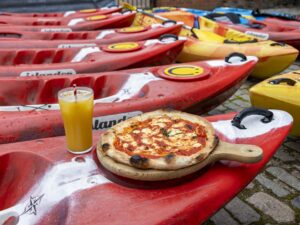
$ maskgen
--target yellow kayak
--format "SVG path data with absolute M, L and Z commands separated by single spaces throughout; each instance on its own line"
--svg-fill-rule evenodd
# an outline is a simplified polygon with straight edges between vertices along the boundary
M 260 83 L 254 86 L 250 90 L 250 97 L 252 105 L 259 107 L 279 109 L 289 112 L 293 116 L 294 120 L 294 124 L 291 133 L 293 135 L 300 136 L 300 70 L 292 72 L 283 75 L 275 76 Z
M 189 29 L 183 28 L 180 35 L 189 37 L 182 52 L 181 53 L 178 58 L 178 62 L 187 62 L 214 59 L 224 59 L 229 54 L 233 52 L 239 52 L 245 55 L 251 55 L 259 57 L 259 61 L 252 74 L 255 78 L 265 79 L 281 72 L 291 65 L 296 59 L 298 55 L 298 50 L 288 45 L 284 45 L 271 41 L 257 40 L 257 38 L 228 28 L 208 19 L 201 17 L 200 24 L 200 29 Z M 158 13 L 158 15 L 172 20 L 181 21 L 188 24 L 193 24 L 193 14 L 187 12 L 175 11 L 163 13 Z M 142 13 L 138 13 L 133 24 L 137 26 L 148 25 L 155 23 L 160 23 L 164 20 L 152 17 Z

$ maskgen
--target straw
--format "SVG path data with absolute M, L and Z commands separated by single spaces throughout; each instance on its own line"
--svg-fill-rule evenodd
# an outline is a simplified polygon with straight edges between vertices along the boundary
M 74 91 L 75 101 L 77 101 L 77 91 L 76 84 L 73 84 Z

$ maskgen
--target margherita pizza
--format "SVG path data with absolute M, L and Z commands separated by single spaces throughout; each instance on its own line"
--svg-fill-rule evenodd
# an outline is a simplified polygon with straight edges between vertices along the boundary
M 209 122 L 201 117 L 177 111 L 158 110 L 153 112 L 143 114 L 125 121 L 115 126 L 102 135 L 98 148 L 101 154 L 110 158 L 117 163 L 124 164 L 135 168 L 142 169 L 169 170 L 176 170 L 188 167 L 203 161 L 215 147 L 217 144 L 217 139 L 214 133 L 214 129 Z

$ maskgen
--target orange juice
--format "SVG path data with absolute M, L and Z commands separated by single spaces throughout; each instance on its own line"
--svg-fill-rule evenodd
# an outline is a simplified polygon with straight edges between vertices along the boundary
M 73 153 L 78 154 L 82 154 L 87 152 L 92 149 L 92 126 L 93 104 L 93 90 L 89 88 L 83 87 L 77 87 L 73 88 L 66 88 L 58 92 L 59 103 L 64 125 L 67 141 L 68 150 Z

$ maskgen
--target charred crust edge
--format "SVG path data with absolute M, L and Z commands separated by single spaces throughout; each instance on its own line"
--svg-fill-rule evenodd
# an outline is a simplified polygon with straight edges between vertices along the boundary
M 164 158 L 166 162 L 166 163 L 170 163 L 174 160 L 175 156 L 175 154 L 174 153 L 170 153 L 165 156 L 164 157 Z
M 108 150 L 109 150 L 110 146 L 109 143 L 103 143 L 101 146 L 101 147 L 104 152 Z
M 144 169 L 148 168 L 149 164 L 149 159 L 136 154 L 131 156 L 129 161 L 131 165 L 137 168 Z

